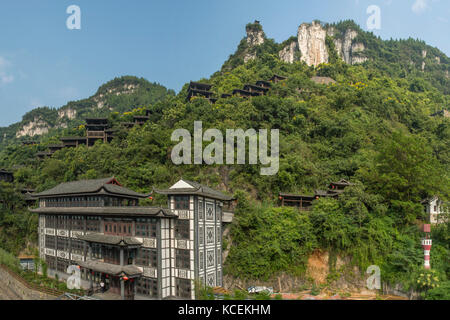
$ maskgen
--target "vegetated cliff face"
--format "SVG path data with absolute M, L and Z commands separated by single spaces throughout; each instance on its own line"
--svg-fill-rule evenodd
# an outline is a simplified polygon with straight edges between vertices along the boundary
M 262 45 L 265 41 L 265 35 L 259 22 L 254 22 L 256 23 L 247 25 L 246 30 L 247 35 L 246 39 L 248 48 L 245 53 L 244 58 L 244 62 L 246 63 L 251 60 L 256 58 L 255 47 Z
M 358 35 L 357 31 L 351 29 L 347 29 L 341 39 L 337 38 L 333 39 L 336 50 L 338 54 L 341 59 L 348 64 L 353 64 L 364 63 L 368 58 L 361 54 L 365 51 L 365 47 L 363 43 L 354 42 Z M 331 37 L 335 37 L 335 29 L 332 27 L 327 30 L 327 35 Z
M 58 118 L 61 119 L 66 118 L 70 120 L 71 120 L 75 119 L 77 114 L 77 110 L 73 109 L 69 107 L 70 108 L 63 109 L 63 108 L 58 111 Z
M 309 66 L 317 66 L 323 63 L 327 63 L 329 59 L 329 56 L 326 44 L 326 37 L 327 33 L 325 29 L 318 22 L 314 22 L 311 24 L 302 24 L 298 29 L 298 46 L 301 53 L 301 61 L 305 62 Z
M 299 52 L 298 42 L 297 41 L 293 41 L 285 47 L 279 52 L 279 56 L 282 61 L 289 63 L 293 63 L 297 61 L 297 57 Z
M 93 97 L 93 99 L 96 103 L 97 108 L 101 109 L 101 108 L 105 107 L 106 99 L 107 96 L 113 95 L 117 96 L 124 95 L 130 95 L 136 92 L 139 88 L 139 84 L 126 84 L 126 83 L 118 87 L 109 88 L 105 93 L 99 93 Z
M 296 53 L 298 52 L 299 59 L 304 62 L 309 66 L 317 66 L 320 64 L 329 62 L 329 53 L 326 41 L 327 36 L 333 38 L 336 50 L 340 58 L 345 62 L 349 64 L 356 64 L 365 62 L 368 59 L 363 54 L 365 47 L 363 43 L 359 43 L 354 40 L 358 37 L 358 32 L 350 28 L 346 30 L 342 38 L 336 37 L 336 30 L 332 27 L 325 27 L 319 22 L 315 21 L 310 24 L 306 23 L 302 24 L 298 29 L 297 36 L 297 43 L 291 42 L 279 52 L 280 59 L 285 62 L 290 63 L 298 61 Z
M 41 119 L 37 117 L 34 120 L 24 125 L 23 125 L 22 129 L 17 132 L 16 135 L 17 138 L 28 136 L 32 137 L 38 135 L 40 135 L 48 133 L 50 127 L 48 123 Z

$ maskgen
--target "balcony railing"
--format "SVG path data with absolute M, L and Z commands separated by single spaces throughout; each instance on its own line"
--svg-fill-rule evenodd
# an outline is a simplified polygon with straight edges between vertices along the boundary
M 105 136 L 105 132 L 103 131 L 88 131 L 87 133 L 87 137 L 94 138 L 104 138 Z

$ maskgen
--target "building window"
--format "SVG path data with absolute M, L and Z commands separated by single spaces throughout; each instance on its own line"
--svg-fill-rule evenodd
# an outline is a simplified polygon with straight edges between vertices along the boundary
M 136 221 L 135 232 L 136 236 L 141 237 L 152 238 L 156 238 L 157 236 L 157 220 L 155 219 L 137 219 Z
M 45 238 L 45 247 L 51 249 L 56 249 L 56 237 L 54 236 L 46 235 Z
M 142 266 L 158 267 L 157 266 L 157 250 L 155 249 L 140 249 L 138 252 L 136 259 L 136 264 Z
M 204 212 L 204 205 L 203 201 L 199 201 L 198 204 L 199 218 L 200 220 L 204 220 L 205 217 Z
M 84 242 L 80 240 L 71 239 L 71 250 L 73 254 L 84 255 Z
M 221 250 L 219 247 L 217 250 L 216 259 L 217 259 L 216 263 L 217 265 L 221 265 L 221 259 L 222 261 L 221 257 L 222 258 Z
M 212 203 L 207 202 L 206 205 L 206 219 L 209 220 L 214 220 L 214 204 Z
M 73 216 L 72 219 L 72 227 L 71 229 L 75 231 L 84 231 L 84 220 L 82 216 Z
M 189 240 L 190 238 L 190 220 L 177 220 L 175 223 L 175 238 L 178 239 Z
M 87 217 L 86 227 L 87 231 L 92 232 L 100 232 L 100 218 L 98 217 Z
M 67 252 L 69 248 L 69 242 L 68 238 L 58 237 L 57 238 L 57 250 L 59 251 L 63 251 Z
M 103 255 L 102 254 L 102 246 L 100 244 L 96 244 L 94 243 L 91 245 L 92 249 L 92 257 L 95 259 L 102 259 Z
M 103 251 L 104 262 L 107 263 L 111 264 L 120 265 L 120 250 L 117 248 L 109 246 L 105 246 L 104 249 L 104 253 Z
M 221 270 L 217 271 L 217 276 L 216 283 L 217 281 L 217 286 L 222 286 L 222 282 L 221 279 L 222 281 L 221 271 L 219 271 Z
M 204 232 L 203 227 L 199 227 L 198 231 L 199 233 L 199 245 L 203 245 L 204 243 Z
M 45 227 L 48 228 L 55 228 L 56 226 L 56 216 L 52 216 L 48 215 L 45 218 Z
M 57 261 L 57 268 L 56 268 L 58 272 L 65 273 L 67 272 L 67 269 L 69 265 L 69 261 L 67 260 L 58 258 Z
M 219 221 L 217 222 L 221 221 L 221 215 L 222 209 L 219 205 L 218 203 L 216 206 L 216 221 Z
M 207 267 L 210 268 L 208 267 L 213 267 L 214 265 L 215 258 L 214 255 L 214 250 L 208 250 L 207 253 Z
M 199 253 L 199 269 L 202 270 L 204 269 L 204 253 L 205 252 L 201 251 Z
M 216 240 L 218 244 L 220 244 L 222 240 L 221 228 L 219 227 L 217 227 L 216 230 Z
M 189 202 L 190 204 L 189 196 L 175 196 L 175 210 L 189 210 Z
M 214 227 L 207 227 L 206 230 L 206 243 L 209 244 L 214 244 Z
M 56 269 L 56 258 L 52 256 L 45 255 L 45 261 L 46 263 L 48 268 L 53 270 Z
M 178 297 L 190 299 L 191 297 L 191 281 L 186 279 L 182 279 L 176 278 L 176 296 Z
M 158 286 L 157 279 L 141 278 L 137 281 L 136 285 L 136 289 L 138 294 L 156 297 L 158 296 Z
M 106 221 L 104 222 L 105 234 L 111 235 L 126 236 L 132 236 L 132 231 L 131 226 L 132 228 L 132 222 L 124 221 Z
M 68 229 L 69 227 L 68 221 L 68 216 L 58 216 L 57 219 L 57 228 L 60 229 Z
M 190 269 L 190 250 L 178 249 L 176 251 L 176 266 L 177 268 L 186 269 Z

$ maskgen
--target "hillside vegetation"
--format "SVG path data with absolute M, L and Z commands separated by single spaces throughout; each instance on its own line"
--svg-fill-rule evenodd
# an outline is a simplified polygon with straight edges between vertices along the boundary
M 134 114 L 143 113 L 143 108 L 124 113 L 131 104 L 151 109 L 151 119 L 146 125 L 128 130 L 122 129 L 110 144 L 97 143 L 93 148 L 80 147 L 58 151 L 51 159 L 37 161 L 35 152 L 58 137 L 43 137 L 43 146 L 8 145 L 0 150 L 0 167 L 15 167 L 16 184 L 43 190 L 65 181 L 115 176 L 126 186 L 140 192 L 149 192 L 152 186 L 168 187 L 182 177 L 200 182 L 235 195 L 239 200 L 231 232 L 230 253 L 226 262 L 226 273 L 237 277 L 249 279 L 267 279 L 283 272 L 305 277 L 307 256 L 317 249 L 327 250 L 336 255 L 352 257 L 352 263 L 363 270 L 373 263 L 381 267 L 383 280 L 426 291 L 428 299 L 449 297 L 450 266 L 449 223 L 433 228 L 432 267 L 438 280 L 429 286 L 417 280 L 423 272 L 423 252 L 420 245 L 420 225 L 427 221 L 420 200 L 437 195 L 445 200 L 449 200 L 450 144 L 450 123 L 448 118 L 430 116 L 433 112 L 450 107 L 449 82 L 445 75 L 449 68 L 449 58 L 419 41 L 383 41 L 370 34 L 360 31 L 370 53 L 370 60 L 362 65 L 347 65 L 337 58 L 314 69 L 300 62 L 289 64 L 280 61 L 277 53 L 280 45 L 268 40 L 258 51 L 257 58 L 245 64 L 239 54 L 245 42 L 218 73 L 199 81 L 211 83 L 216 94 L 231 93 L 232 89 L 278 74 L 289 78 L 274 85 L 267 95 L 250 99 L 235 97 L 220 99 L 213 105 L 201 97 L 186 103 L 187 84 L 176 97 L 169 94 L 159 101 L 117 99 L 116 113 L 108 114 L 113 123 L 125 121 Z M 176 166 L 169 160 L 174 143 L 169 139 L 175 128 L 193 129 L 193 122 L 202 120 L 204 129 L 217 128 L 224 132 L 229 128 L 280 129 L 280 170 L 276 176 L 261 176 L 259 165 Z M 278 207 L 278 192 L 311 193 L 343 178 L 356 183 L 338 199 L 321 199 L 315 202 L 310 212 L 299 212 L 295 209 Z M 422 73 L 421 68 L 402 61 L 402 57 L 417 58 L 426 49 L 442 56 L 440 65 L 432 65 Z M 310 80 L 313 75 L 333 77 L 338 83 L 327 86 L 316 84 Z M 10 230 L 11 213 L 16 208 L 2 211 L 1 225 L 4 230 Z M 12 242 L 3 238 L 0 246 L 17 251 L 23 240 Z M 19 228 L 27 228 L 24 215 L 18 215 Z M 157 198 L 154 204 L 164 204 L 164 199 Z M 330 56 L 337 57 L 329 46 Z M 108 91 L 102 87 L 99 93 Z

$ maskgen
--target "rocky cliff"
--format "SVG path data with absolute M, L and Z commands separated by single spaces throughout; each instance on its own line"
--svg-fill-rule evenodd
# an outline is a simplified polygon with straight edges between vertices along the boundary
M 326 44 L 326 39 L 327 33 L 320 23 L 316 22 L 311 23 L 313 24 L 302 24 L 298 29 L 298 47 L 300 51 L 301 55 L 301 61 L 305 62 L 309 66 L 316 66 L 322 63 L 328 63 L 329 57 L 328 50 Z
M 246 27 L 247 38 L 246 36 L 247 48 L 244 57 L 244 62 L 246 63 L 251 60 L 256 58 L 256 54 L 255 49 L 258 46 L 262 45 L 265 41 L 265 35 L 261 25 L 260 25 L 259 21 L 256 21 L 252 24 L 248 24 Z
M 292 42 L 285 46 L 279 53 L 280 59 L 285 62 L 292 63 L 299 60 L 304 62 L 309 66 L 317 66 L 322 63 L 329 63 L 329 49 L 326 42 L 327 36 L 333 40 L 337 53 L 342 60 L 349 64 L 356 64 L 365 62 L 368 58 L 364 56 L 365 47 L 364 44 L 356 41 L 358 34 L 357 30 L 347 29 L 340 38 L 334 27 L 323 26 L 320 22 L 315 21 L 310 24 L 306 23 L 302 24 L 298 29 L 297 36 L 297 42 Z

